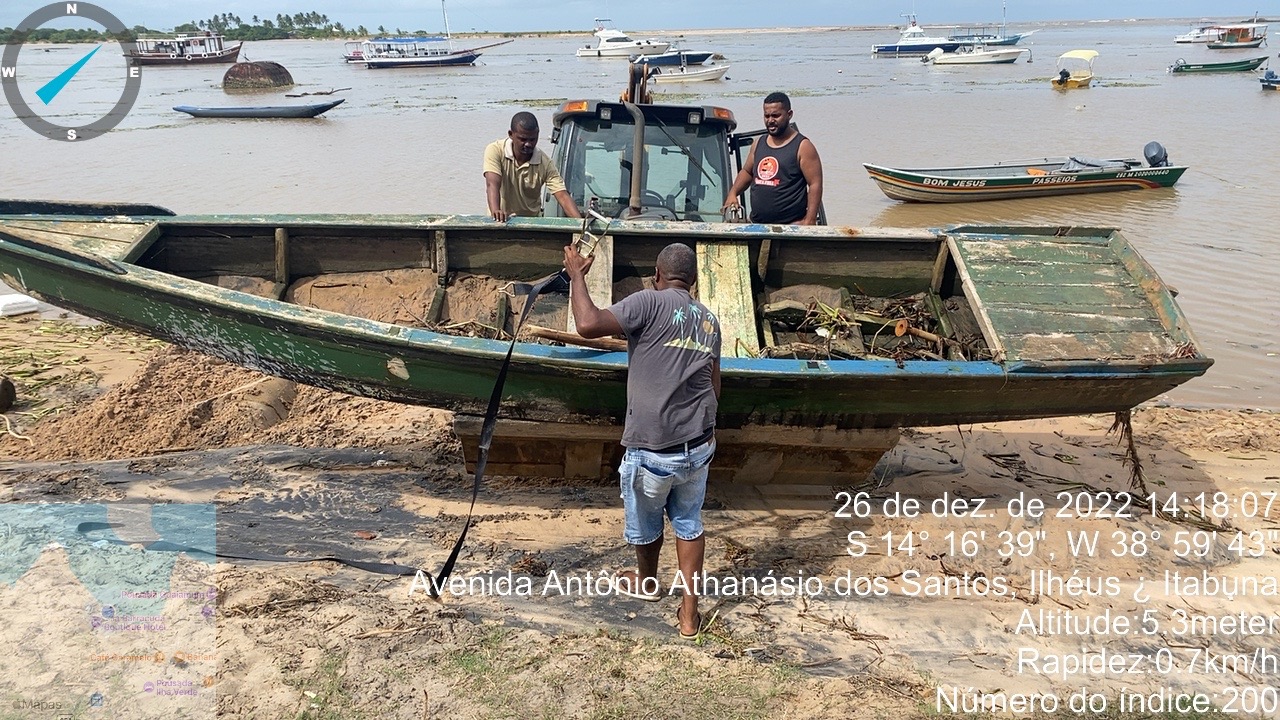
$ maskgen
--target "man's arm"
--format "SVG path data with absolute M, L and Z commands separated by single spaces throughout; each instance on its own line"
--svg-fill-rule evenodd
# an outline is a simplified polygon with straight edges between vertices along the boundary
M 823 176 L 821 162 L 815 146 L 809 139 L 805 138 L 798 150 L 798 156 L 801 171 L 806 180 L 808 191 L 806 215 L 799 225 L 816 225 L 818 221 L 819 211 L 821 207 L 823 190 Z
M 741 208 L 740 196 L 749 187 L 753 176 L 751 170 L 754 166 L 754 152 L 757 144 L 753 143 L 742 169 L 737 175 L 729 190 L 728 196 L 721 208 L 722 213 L 732 208 Z
M 561 208 L 568 217 L 575 218 L 583 218 L 579 208 L 567 189 L 563 189 L 557 192 L 554 192 L 553 196 L 557 201 Z
M 485 172 L 484 176 L 486 184 L 486 189 L 487 203 L 490 216 L 495 220 L 502 222 L 507 221 L 507 214 L 501 209 L 501 178 L 497 173 L 491 172 Z
M 624 333 L 623 329 L 614 315 L 607 309 L 597 308 L 590 296 L 585 280 L 585 276 L 594 261 L 594 257 L 582 257 L 578 251 L 571 246 L 565 246 L 564 251 L 564 266 L 570 278 L 570 296 L 577 333 L 584 338 L 597 338 Z

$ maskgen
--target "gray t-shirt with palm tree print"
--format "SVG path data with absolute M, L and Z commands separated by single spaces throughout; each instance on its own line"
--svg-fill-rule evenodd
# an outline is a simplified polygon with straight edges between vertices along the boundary
M 712 385 L 712 365 L 721 355 L 721 332 L 718 318 L 683 289 L 668 288 L 663 290 L 644 290 L 630 295 L 609 308 L 623 329 L 628 340 L 627 412 L 622 443 L 625 447 L 657 450 L 696 439 L 715 424 L 718 404 Z

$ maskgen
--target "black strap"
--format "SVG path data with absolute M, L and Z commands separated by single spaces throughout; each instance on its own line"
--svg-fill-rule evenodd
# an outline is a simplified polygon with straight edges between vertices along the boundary
M 526 302 L 513 328 L 511 342 L 493 388 L 482 426 L 474 476 L 471 502 L 466 521 L 448 558 L 428 590 L 430 597 L 438 598 L 438 589 L 443 587 L 452 572 L 465 540 L 467 532 L 470 527 L 494 432 L 503 389 L 517 337 L 537 297 L 546 292 L 562 291 L 570 286 L 567 271 L 562 270 L 532 284 L 513 283 L 512 287 L 516 294 L 527 294 Z

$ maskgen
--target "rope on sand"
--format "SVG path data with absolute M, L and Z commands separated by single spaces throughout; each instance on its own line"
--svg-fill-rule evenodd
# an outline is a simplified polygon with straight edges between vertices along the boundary
M 1144 496 L 1148 495 L 1142 465 L 1134 440 L 1132 422 L 1132 409 L 1126 409 L 1115 413 L 1113 424 L 1108 430 L 1107 434 L 1119 430 L 1119 443 L 1126 445 L 1123 463 L 1131 467 L 1130 480 L 1130 487 Z
M 0 415 L 4 420 L 6 434 L 18 439 L 27 441 L 30 444 L 34 444 L 30 437 L 20 434 L 13 429 L 10 419 L 7 415 Z

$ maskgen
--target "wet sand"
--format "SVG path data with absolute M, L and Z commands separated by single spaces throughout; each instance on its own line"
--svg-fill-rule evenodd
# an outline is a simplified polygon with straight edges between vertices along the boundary
M 1265 534 L 1280 525 L 1280 501 L 1248 518 L 1157 518 L 1134 502 L 1126 516 L 1060 516 L 1061 493 L 1131 490 L 1130 472 L 1108 416 L 907 431 L 865 484 L 855 487 L 711 487 L 707 507 L 707 572 L 725 584 L 702 604 L 706 630 L 699 642 L 682 641 L 676 633 L 674 596 L 651 604 L 599 590 L 598 579 L 633 562 L 621 539 L 621 509 L 612 483 L 488 478 L 454 579 L 440 602 L 427 598 L 420 578 L 376 574 L 331 562 L 217 561 L 216 657 L 204 658 L 218 717 L 784 717 L 805 718 L 913 716 L 931 712 L 951 688 L 1067 695 L 1080 687 L 1115 698 L 1121 687 L 1186 691 L 1267 684 L 1270 673 L 1067 674 L 1017 664 L 1024 655 L 1113 651 L 1155 657 L 1161 647 L 1184 665 L 1195 648 L 1236 657 L 1275 645 L 1275 634 L 1178 633 L 1179 617 L 1240 614 L 1274 619 L 1278 601 L 1258 593 L 1234 597 L 1168 591 L 1163 572 L 1262 578 L 1280 575 L 1280 541 Z M 8 414 L 14 433 L 0 439 L 0 502 L 214 503 L 220 554 L 245 556 L 341 556 L 438 571 L 467 513 L 470 488 L 446 411 L 376 402 L 298 386 L 115 331 L 66 331 L 52 321 L 0 320 L 3 356 L 57 349 L 70 364 L 96 372 L 32 388 L 19 382 L 19 405 Z M 1264 497 L 1280 488 L 1280 417 L 1267 413 L 1146 407 L 1134 415 L 1134 440 L 1148 492 Z M 64 550 L 45 548 L 36 567 L 62 584 L 0 586 L 0 604 L 11 623 L 0 637 L 15 648 L 38 627 L 74 638 L 84 619 L 50 598 L 68 597 Z M 1159 635 L 1028 632 L 1046 614 L 1141 619 L 1149 609 L 1161 624 Z M 1260 557 L 1239 556 L 1220 541 L 1206 557 L 1175 557 L 1176 534 L 1262 532 Z M 55 680 L 18 651 L 0 660 L 0 694 L 33 697 Z M 68 679 L 111 670 L 68 654 L 44 654 L 39 661 Z M 1161 534 L 1146 554 L 1113 555 L 1113 532 Z M 1073 557 L 1068 533 L 1100 530 L 1104 549 L 1093 557 Z M 1094 591 L 1114 580 L 1116 591 L 1072 593 L 1044 581 L 1048 576 L 1094 578 Z M 1041 518 L 1017 517 L 1008 506 L 1039 499 L 1051 510 Z M 21 590 L 46 598 L 43 618 L 25 616 Z M 60 409 L 36 421 L 27 413 L 40 397 Z M 892 513 L 914 498 L 926 509 L 914 519 Z M 790 579 L 799 592 L 769 592 L 767 578 Z M 665 557 L 661 577 L 674 582 L 673 558 Z M 981 518 L 968 513 L 979 500 L 992 513 Z M 948 509 L 941 516 L 928 508 L 945 496 Z M 869 550 L 853 558 L 860 538 Z

